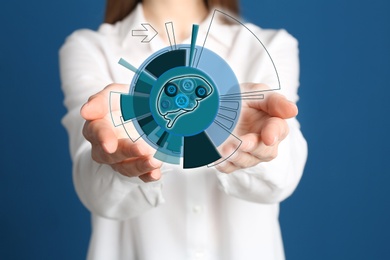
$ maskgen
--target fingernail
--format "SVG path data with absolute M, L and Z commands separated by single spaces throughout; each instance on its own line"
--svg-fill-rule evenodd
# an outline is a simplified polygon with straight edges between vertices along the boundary
M 160 178 L 160 174 L 156 171 L 155 171 L 151 172 L 151 173 L 150 177 L 155 181 L 159 179 Z
M 115 151 L 113 146 L 108 143 L 103 143 L 102 146 L 105 151 L 110 154 L 114 153 Z
M 87 108 L 88 104 L 88 102 L 84 104 L 83 105 L 80 110 L 81 113 Z
M 288 102 L 294 106 L 294 109 L 298 110 L 297 104 L 294 102 L 290 101 Z
M 278 139 L 278 138 L 276 135 L 273 140 L 273 141 L 270 146 L 275 145 L 277 143 Z

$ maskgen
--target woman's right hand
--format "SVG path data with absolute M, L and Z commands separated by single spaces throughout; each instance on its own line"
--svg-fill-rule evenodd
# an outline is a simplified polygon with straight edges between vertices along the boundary
M 135 143 L 125 134 L 123 128 L 114 126 L 111 117 L 109 109 L 109 96 L 111 91 L 113 91 L 125 93 L 128 86 L 119 84 L 111 84 L 101 91 L 89 98 L 88 102 L 83 105 L 80 112 L 81 116 L 86 120 L 83 130 L 84 137 L 91 143 L 92 147 L 91 155 L 93 160 L 99 163 L 110 165 L 114 170 L 127 177 L 138 177 L 145 182 L 150 182 L 160 179 L 161 175 L 160 167 L 162 163 L 153 157 L 154 150 L 144 141 L 140 139 Z

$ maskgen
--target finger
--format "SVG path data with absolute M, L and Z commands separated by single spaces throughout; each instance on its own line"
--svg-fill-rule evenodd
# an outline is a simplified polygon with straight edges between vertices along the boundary
M 103 93 L 99 93 L 91 97 L 89 101 L 83 105 L 80 111 L 81 116 L 86 120 L 93 120 L 103 118 L 108 112 L 108 100 L 107 102 L 106 97 Z
M 289 130 L 288 126 L 285 120 L 277 117 L 272 117 L 268 119 L 267 119 L 261 131 L 261 141 L 265 143 L 264 144 L 268 146 L 272 146 L 283 140 L 287 135 Z
M 129 138 L 117 139 L 117 136 L 110 122 L 104 119 L 99 119 L 92 121 L 87 121 L 84 126 L 83 133 L 86 139 L 91 142 L 92 146 L 92 157 L 96 162 L 110 164 L 117 163 L 129 158 L 143 156 L 152 154 L 155 150 L 149 146 L 141 140 L 135 143 L 130 140 Z
M 102 147 L 105 152 L 110 154 L 116 152 L 118 144 L 118 140 L 110 122 L 104 119 L 98 119 L 93 121 L 88 121 L 84 124 L 83 133 L 84 137 L 89 141 L 90 141 L 92 145 L 98 145 Z
M 110 84 L 101 91 L 92 96 L 88 99 L 88 102 L 83 105 L 80 111 L 81 116 L 85 119 L 88 120 L 93 120 L 103 118 L 109 111 L 109 96 L 111 91 L 124 91 L 126 85 L 118 84 Z
M 230 162 L 238 168 L 246 168 L 251 167 L 258 164 L 260 162 L 259 158 L 256 157 L 249 153 L 238 150 L 240 151 L 235 152 L 232 156 L 228 158 L 229 163 Z
M 260 134 L 254 133 L 251 133 L 240 136 L 240 138 L 242 142 L 240 148 L 243 152 L 251 152 L 259 145 L 261 141 L 261 137 Z
M 296 104 L 286 99 L 284 96 L 277 93 L 272 93 L 265 98 L 267 99 L 261 100 L 252 100 L 248 101 L 248 106 L 265 112 L 271 116 L 275 117 L 279 117 L 285 119 L 295 117 L 298 113 L 298 109 Z
M 135 143 L 129 139 L 127 138 L 123 138 L 125 139 L 119 139 L 118 142 L 117 150 L 113 153 L 110 155 L 114 158 L 115 158 L 116 162 L 119 162 L 133 157 L 150 156 L 153 152 L 154 150 L 149 146 L 145 143 L 140 140 Z
M 150 172 L 139 176 L 140 179 L 145 182 L 151 182 L 159 180 L 161 177 L 161 170 L 159 169 L 155 169 Z
M 92 155 L 93 159 L 98 163 L 113 164 L 117 163 L 133 158 L 137 157 L 150 156 L 154 150 L 146 144 L 139 141 L 137 143 L 133 143 L 130 139 L 124 138 L 126 139 L 119 139 L 116 151 L 112 153 L 107 153 L 103 148 L 98 145 L 93 146 Z
M 153 171 L 160 168 L 162 164 L 161 161 L 158 160 L 150 156 L 146 157 L 142 157 L 132 158 L 125 161 L 119 163 L 113 164 L 111 166 L 114 170 L 120 173 L 125 176 L 132 177 L 137 177 L 142 175 Z M 155 176 L 158 176 L 158 172 L 154 172 Z M 153 175 L 149 176 L 153 178 Z
M 240 169 L 237 166 L 232 163 L 228 161 L 225 161 L 215 166 L 217 170 L 223 173 L 228 173 L 226 174 L 230 173 L 235 172 L 233 171 Z
M 140 141 L 139 141 L 135 143 L 130 140 L 131 139 L 126 138 L 118 140 L 118 144 L 117 149 L 114 153 L 109 154 L 109 159 L 105 162 L 111 164 L 121 162 L 128 159 L 136 157 L 149 156 L 153 153 L 154 150 L 146 144 Z
M 238 168 L 245 168 L 253 166 L 259 162 L 258 158 L 255 157 L 247 152 L 254 149 L 255 145 L 258 143 L 260 138 L 259 135 L 253 134 L 249 134 L 241 138 L 241 143 L 237 143 L 236 139 L 232 139 L 224 144 L 219 148 L 220 155 L 228 162 L 229 162 Z
M 241 139 L 243 142 L 243 144 L 248 143 L 251 145 L 243 145 L 242 153 L 243 152 L 244 152 L 248 153 L 254 157 L 258 159 L 257 163 L 255 158 L 252 162 L 253 166 L 261 162 L 267 162 L 272 160 L 277 157 L 278 149 L 278 144 L 280 141 L 276 142 L 275 144 L 271 146 L 267 146 L 262 140 L 261 135 L 252 133 L 242 136 Z

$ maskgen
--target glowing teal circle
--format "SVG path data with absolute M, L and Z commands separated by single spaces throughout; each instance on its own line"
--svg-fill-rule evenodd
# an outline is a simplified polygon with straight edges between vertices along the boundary
M 175 104 L 180 108 L 187 108 L 187 107 L 189 103 L 189 99 L 186 95 L 182 94 L 178 94 L 175 98 Z

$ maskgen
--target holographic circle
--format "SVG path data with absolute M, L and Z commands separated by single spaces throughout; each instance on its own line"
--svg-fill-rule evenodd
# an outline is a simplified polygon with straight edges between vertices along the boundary
M 190 67 L 190 54 L 191 46 L 187 44 L 182 44 L 173 49 L 169 46 L 153 54 L 139 67 L 131 84 L 129 94 L 130 98 L 123 98 L 123 102 L 130 99 L 132 104 L 121 104 L 121 109 L 125 120 L 131 119 L 139 135 L 149 144 L 157 150 L 155 157 L 163 161 L 176 164 L 180 162 L 180 157 L 184 157 L 184 161 L 192 165 L 202 166 L 204 162 L 210 163 L 218 159 L 215 152 L 211 158 L 204 157 L 210 155 L 207 151 L 214 150 L 230 136 L 237 123 L 241 105 L 241 101 L 236 99 L 232 100 L 226 97 L 240 93 L 240 88 L 236 77 L 232 70 L 225 60 L 210 50 L 199 46 L 194 46 L 194 56 Z M 197 163 L 196 154 L 202 159 Z
M 186 109 L 189 103 L 189 99 L 186 95 L 182 94 L 178 94 L 175 98 L 175 103 L 177 106 L 177 107 L 185 109 L 185 107 Z
M 185 79 L 181 81 L 181 85 L 184 91 L 189 92 L 193 91 L 195 84 L 193 81 L 194 80 L 189 79 Z
M 204 97 L 207 93 L 205 87 L 201 86 L 199 86 L 197 87 L 195 92 L 198 97 Z
M 165 93 L 170 97 L 172 97 L 176 95 L 178 90 L 177 86 L 171 83 L 168 83 L 165 87 Z

